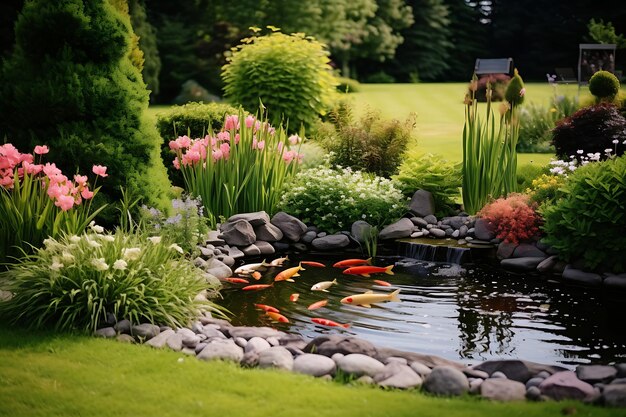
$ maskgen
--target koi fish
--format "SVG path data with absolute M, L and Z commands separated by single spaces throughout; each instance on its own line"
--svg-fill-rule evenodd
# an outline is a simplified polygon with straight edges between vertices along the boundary
M 369 258 L 365 260 L 361 259 L 349 259 L 337 262 L 338 263 L 333 264 L 333 267 L 344 268 L 352 266 L 367 265 L 371 265 L 371 258 Z
M 374 280 L 372 281 L 378 285 L 383 286 L 391 286 L 392 284 L 386 281 L 380 280 Z
M 266 311 L 266 315 L 270 317 L 272 320 L 280 322 L 289 323 L 289 321 L 286 317 L 281 314 L 277 312 L 272 312 L 268 311 L 267 313 Z
M 271 261 L 269 265 L 272 266 L 282 266 L 284 262 L 289 260 L 288 256 L 286 256 L 284 257 L 278 258 Z
M 359 305 L 370 309 L 372 303 L 377 303 L 387 301 L 401 301 L 398 296 L 401 289 L 398 289 L 389 294 L 375 293 L 370 290 L 363 294 L 353 295 L 344 298 L 339 302 L 346 304 Z
M 290 300 L 291 302 L 295 302 L 299 299 L 299 295 L 301 294 L 298 293 L 294 293 L 290 295 Z
M 297 265 L 299 266 L 289 268 L 283 271 L 276 275 L 274 281 L 286 281 L 293 282 L 295 281 L 291 278 L 294 277 L 301 276 L 297 273 L 301 270 L 304 270 L 301 265 Z
M 225 278 L 222 280 L 232 283 L 238 283 L 247 284 L 250 282 L 247 280 L 242 278 L 230 277 L 229 278 Z
M 254 290 L 260 290 L 265 289 L 272 286 L 274 284 L 258 284 L 256 285 L 249 285 L 245 287 L 241 288 L 241 289 L 245 291 Z
M 389 275 L 394 275 L 392 269 L 394 265 L 390 265 L 386 267 L 366 266 L 357 266 L 348 268 L 343 271 L 343 274 L 349 274 L 360 275 L 364 277 L 370 277 L 370 274 L 375 273 L 385 273 Z
M 301 261 L 303 262 L 299 262 L 303 265 L 314 267 L 325 267 L 326 265 L 322 263 L 318 262 L 310 261 Z
M 337 284 L 337 280 L 335 279 L 332 281 L 327 281 L 319 282 L 312 286 L 311 290 L 315 291 L 319 291 L 328 292 L 327 289 L 328 288 L 334 284 Z
M 314 310 L 325 306 L 328 304 L 328 300 L 322 300 L 311 304 L 308 308 L 308 310 Z
M 254 304 L 254 306 L 258 309 L 265 310 L 263 311 L 270 312 L 279 313 L 279 310 L 274 307 L 268 305 L 260 304 Z
M 345 323 L 347 324 L 342 324 L 335 322 L 334 321 L 322 318 L 311 318 L 311 321 L 317 324 L 323 325 L 325 326 L 338 327 L 349 328 L 351 324 Z
M 260 272 L 258 271 L 253 271 L 251 275 L 255 280 L 259 280 L 262 276 Z
M 234 272 L 236 274 L 250 274 L 255 271 L 271 265 L 263 260 L 261 263 L 256 263 L 243 265 L 237 268 Z

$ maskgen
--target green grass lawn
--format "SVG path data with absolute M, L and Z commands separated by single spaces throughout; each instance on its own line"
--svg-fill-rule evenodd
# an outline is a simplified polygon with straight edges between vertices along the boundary
M 58 335 L 39 332 L 29 333 L 0 326 L 0 416 L 14 417 L 93 416 L 151 416 L 237 416 L 310 417 L 337 416 L 418 416 L 422 417 L 491 416 L 558 416 L 564 408 L 574 409 L 577 416 L 622 416 L 624 411 L 584 405 L 578 402 L 515 403 L 503 404 L 467 397 L 459 399 L 437 398 L 414 391 L 387 391 L 373 387 L 343 385 L 337 382 L 317 380 L 311 377 L 272 370 L 243 369 L 233 363 L 205 362 L 170 351 L 157 351 L 152 348 L 81 336 Z

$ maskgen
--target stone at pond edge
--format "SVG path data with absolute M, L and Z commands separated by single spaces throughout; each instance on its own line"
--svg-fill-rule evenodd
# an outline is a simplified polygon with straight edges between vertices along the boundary
M 206 273 L 210 274 L 219 279 L 226 278 L 232 276 L 232 272 L 231 268 L 216 258 L 210 258 L 207 262 L 207 268 Z
M 594 388 L 589 384 L 578 379 L 573 371 L 561 371 L 563 372 L 558 372 L 545 379 L 539 386 L 539 388 L 543 394 L 555 400 L 574 399 L 582 400 L 595 394 Z
M 132 335 L 139 337 L 145 340 L 148 340 L 156 336 L 161 332 L 159 326 L 147 323 L 143 323 L 138 325 L 132 326 Z
M 429 215 L 433 215 L 435 212 L 435 204 L 433 195 L 428 191 L 420 189 L 415 192 L 411 199 L 409 203 L 409 210 L 418 216 L 423 217 Z
M 604 402 L 606 406 L 615 407 L 626 407 L 626 384 L 613 384 L 605 386 L 603 392 L 603 396 Z
M 520 401 L 525 399 L 526 393 L 526 388 L 523 383 L 507 379 L 487 379 L 481 384 L 480 391 L 481 396 L 490 400 L 503 401 Z
M 410 236 L 412 232 L 414 227 L 413 223 L 410 219 L 406 218 L 401 218 L 401 219 L 383 228 L 379 234 L 379 239 L 383 240 L 390 239 L 405 238 Z
M 164 347 L 167 343 L 168 338 L 176 333 L 172 329 L 168 329 L 164 331 L 155 336 L 146 342 L 145 344 L 159 349 Z
M 226 329 L 222 329 L 223 331 L 228 332 L 229 336 L 234 338 L 239 337 L 246 339 L 250 339 L 254 337 L 266 338 L 274 336 L 275 337 L 279 337 L 283 334 L 281 332 L 275 329 L 267 327 L 250 327 L 242 326 L 240 327 L 231 327 Z
M 296 372 L 313 376 L 318 377 L 328 374 L 334 374 L 336 369 L 335 361 L 328 357 L 323 355 L 306 353 L 296 357 L 293 364 L 293 370 Z
M 366 340 L 354 337 L 347 337 L 336 335 L 329 335 L 325 336 L 321 336 L 314 339 L 302 350 L 306 352 L 321 354 L 330 357 L 337 353 L 345 354 L 359 353 L 374 357 L 377 353 L 377 349 L 373 344 Z
M 271 347 L 269 343 L 263 338 L 259 337 L 254 337 L 247 341 L 244 349 L 245 353 L 252 352 L 256 352 L 258 353 Z
M 284 212 L 278 212 L 271 218 L 271 223 L 279 228 L 283 233 L 286 238 L 293 242 L 297 242 L 300 238 L 307 230 L 306 225 L 301 221 L 295 217 L 288 214 Z
M 343 356 L 336 361 L 337 367 L 343 372 L 357 376 L 367 375 L 373 377 L 379 372 L 383 370 L 385 366 L 377 360 L 362 354 L 355 353 Z
M 114 338 L 117 334 L 116 330 L 112 327 L 104 327 L 106 328 L 101 328 L 96 330 L 94 333 L 95 336 L 105 338 Z
M 626 274 L 622 273 L 623 274 L 615 275 L 609 275 L 604 279 L 603 283 L 606 287 L 619 289 L 626 290 Z
M 228 245 L 241 246 L 246 246 L 251 244 L 257 239 L 251 224 L 245 220 L 241 219 L 232 222 L 228 222 L 221 225 L 221 237 Z
M 197 359 L 208 360 L 216 359 L 227 360 L 231 360 L 237 362 L 241 361 L 244 355 L 242 348 L 238 346 L 230 339 L 215 339 L 210 341 L 202 351 L 197 354 Z
M 113 326 L 115 330 L 119 333 L 122 333 L 129 334 L 131 329 L 131 324 L 129 320 L 125 319 L 119 321 Z
M 255 244 L 251 244 L 249 245 L 241 248 L 242 251 L 246 257 L 252 257 L 257 256 L 261 254 L 261 250 Z
M 230 217 L 227 221 L 230 222 L 234 222 L 238 220 L 244 220 L 248 222 L 251 226 L 255 227 L 265 225 L 269 223 L 270 221 L 269 215 L 264 211 L 260 211 L 256 212 L 252 212 L 246 213 L 236 214 Z
M 529 361 L 519 360 L 490 360 L 478 364 L 472 367 L 472 369 L 483 371 L 492 376 L 496 372 L 501 372 L 509 379 L 524 383 L 534 376 L 543 371 L 551 374 L 566 370 L 562 367 L 545 365 Z
M 270 255 L 275 253 L 275 248 L 269 243 L 265 241 L 259 240 L 258 240 L 254 242 L 254 245 L 260 250 L 260 254 L 263 255 Z
M 469 383 L 465 375 L 460 370 L 447 366 L 436 366 L 426 378 L 423 385 L 424 389 L 429 392 L 437 395 L 448 396 L 459 396 L 469 391 Z
M 515 249 L 511 257 L 517 258 L 532 257 L 537 257 L 546 258 L 547 256 L 544 252 L 539 249 L 534 245 L 526 243 L 520 243 Z
M 413 388 L 421 385 L 423 381 L 421 377 L 412 369 L 408 365 L 395 362 L 391 362 L 384 367 L 384 369 L 375 375 L 374 379 L 380 386 L 392 388 L 405 389 Z
M 482 218 L 478 218 L 475 222 L 474 229 L 474 234 L 477 239 L 488 241 L 496 237 L 495 234 L 495 226 L 487 220 Z
M 282 231 L 276 226 L 272 224 L 268 222 L 268 223 L 263 225 L 254 227 L 254 231 L 258 240 L 270 242 L 280 241 L 284 236 Z
M 599 274 L 588 272 L 583 271 L 575 268 L 570 265 L 567 265 L 564 270 L 562 276 L 564 280 L 579 282 L 588 285 L 597 286 L 602 284 L 602 278 Z
M 579 365 L 576 369 L 576 374 L 579 379 L 588 383 L 593 384 L 599 382 L 606 383 L 614 379 L 617 375 L 617 370 L 614 366 L 592 365 Z
M 369 238 L 372 231 L 372 226 L 364 220 L 357 220 L 352 224 L 351 229 L 351 235 L 361 244 L 365 243 L 366 239 Z
M 545 258 L 539 257 L 526 257 L 524 258 L 513 258 L 503 259 L 500 263 L 501 266 L 506 269 L 521 271 L 534 271 L 537 267 Z
M 259 352 L 258 366 L 261 368 L 276 368 L 291 371 L 293 367 L 294 360 L 292 354 L 285 348 L 280 346 L 276 346 Z
M 314 248 L 318 250 L 334 250 L 342 248 L 348 246 L 350 241 L 347 235 L 341 234 L 334 234 L 319 238 L 314 239 L 311 243 Z

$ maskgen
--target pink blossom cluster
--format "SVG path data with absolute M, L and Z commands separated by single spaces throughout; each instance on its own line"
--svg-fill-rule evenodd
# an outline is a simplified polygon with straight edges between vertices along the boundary
M 230 159 L 231 146 L 237 146 L 240 141 L 240 135 L 241 123 L 237 115 L 230 115 L 225 118 L 223 130 L 214 136 L 207 135 L 203 138 L 192 139 L 185 135 L 169 142 L 170 150 L 178 153 L 173 162 L 174 168 L 179 169 L 183 166 L 191 166 L 201 163 L 205 164 L 208 156 L 212 157 L 213 162 Z M 266 146 L 265 140 L 258 140 L 256 135 L 258 131 L 266 132 L 272 137 L 277 130 L 266 122 L 262 122 L 251 115 L 245 118 L 244 124 L 247 129 L 253 129 L 252 149 L 263 150 Z M 277 152 L 282 154 L 283 159 L 287 164 L 293 161 L 302 162 L 303 155 L 291 150 L 283 151 L 284 145 L 281 140 L 276 147 Z M 301 138 L 297 135 L 293 135 L 288 138 L 290 146 L 301 142 Z
M 49 198 L 53 200 L 55 205 L 64 211 L 68 211 L 75 205 L 80 205 L 83 199 L 88 200 L 94 196 L 94 192 L 89 189 L 87 176 L 75 174 L 72 181 L 53 163 L 36 163 L 34 154 L 40 157 L 50 151 L 47 146 L 36 146 L 33 154 L 20 153 L 12 144 L 8 143 L 0 147 L 0 186 L 6 190 L 13 189 L 17 181 L 23 180 L 25 175 L 30 175 L 43 182 L 45 191 Z M 103 177 L 109 176 L 106 173 L 107 167 L 94 164 L 92 171 L 97 175 Z

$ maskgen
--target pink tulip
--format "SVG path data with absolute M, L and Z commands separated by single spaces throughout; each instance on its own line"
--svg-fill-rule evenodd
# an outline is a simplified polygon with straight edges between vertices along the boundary
M 74 198 L 70 196 L 66 195 L 60 195 L 55 202 L 55 206 L 60 207 L 62 211 L 67 211 L 71 209 L 73 207 L 74 203 Z
M 34 162 L 34 158 L 32 154 L 21 154 L 20 157 L 20 161 L 23 162 L 33 163 Z
M 54 163 L 46 163 L 43 168 L 43 171 L 45 175 L 49 177 L 52 175 L 60 174 L 63 172 L 59 169 L 58 169 Z
M 107 168 L 106 166 L 97 165 L 93 165 L 92 170 L 93 173 L 104 178 L 108 176 L 108 174 L 106 174 Z
M 224 125 L 224 130 L 235 130 L 239 128 L 239 124 L 238 117 L 237 115 L 231 115 L 226 117 Z
M 173 140 L 169 142 L 169 148 L 174 151 L 180 149 L 180 144 L 175 140 Z
M 173 164 L 175 168 L 175 169 L 180 170 L 180 163 L 178 157 L 175 157 L 174 161 L 173 159 Z
M 26 173 L 31 175 L 35 175 L 39 173 L 43 170 L 43 165 L 39 164 L 32 164 L 26 161 L 25 160 L 22 164 Z
M 48 196 L 52 199 L 57 199 L 64 195 L 67 195 L 69 191 L 68 187 L 55 183 L 51 183 L 48 187 L 47 192 Z
M 230 134 L 227 132 L 219 132 L 217 135 L 217 140 L 220 141 L 230 141 Z
M 0 186 L 1 186 L 7 189 L 12 189 L 14 185 L 14 180 L 12 176 L 5 176 L 0 178 Z
M 49 152 L 49 148 L 45 145 L 41 146 L 35 146 L 34 151 L 35 154 L 40 155 L 46 154 Z
M 255 124 L 255 117 L 251 115 L 248 115 L 245 120 L 245 124 L 248 129 L 252 128 Z
M 288 139 L 291 145 L 295 145 L 299 143 L 300 143 L 301 139 L 298 135 L 294 134 L 295 135 L 291 135 Z
M 91 199 L 94 195 L 94 193 L 87 188 L 83 188 L 81 192 L 81 196 L 86 200 L 87 200 Z
M 82 176 L 77 174 L 75 175 L 74 176 L 74 181 L 81 186 L 85 186 L 87 184 L 87 180 L 88 180 L 87 176 Z
M 184 135 L 186 136 L 181 136 L 176 139 L 176 141 L 178 144 L 180 148 L 188 148 L 191 144 L 192 141 L 191 140 L 188 136 Z
M 216 162 L 223 157 L 223 154 L 221 150 L 214 150 L 216 151 L 212 151 L 212 155 L 215 162 Z

